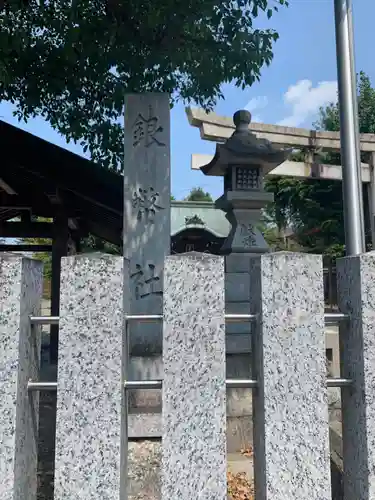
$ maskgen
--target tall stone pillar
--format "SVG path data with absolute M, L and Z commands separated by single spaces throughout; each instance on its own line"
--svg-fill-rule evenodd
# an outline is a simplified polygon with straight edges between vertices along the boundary
M 169 94 L 148 94 L 126 95 L 125 108 L 125 145 L 123 251 L 130 264 L 130 312 L 137 315 L 158 314 L 162 313 L 164 257 L 170 253 L 170 113 Z M 161 356 L 161 345 L 162 329 L 160 323 L 134 323 L 129 326 L 131 356 L 137 355 L 141 365 L 154 364 L 155 354 Z M 138 391 L 129 392 L 129 402 L 135 413 L 129 421 L 129 434 L 136 437 L 149 436 L 155 415 L 150 414 L 150 411 L 160 410 L 160 406 L 155 404 L 161 397 L 160 391 Z M 147 379 L 147 369 L 139 369 L 135 378 L 140 379 Z M 141 415 L 146 407 L 147 414 Z
M 170 252 L 170 112 L 169 95 L 157 93 L 127 95 L 125 101 L 125 132 L 123 252 L 130 264 L 130 310 L 132 314 L 161 314 L 163 299 L 163 279 L 164 259 Z M 139 379 L 158 378 L 161 368 L 161 349 L 162 327 L 160 322 L 150 324 L 132 322 L 129 326 L 130 354 L 129 379 Z M 129 491 L 131 496 L 145 495 L 152 500 L 160 495 L 160 481 L 158 471 L 149 464 L 154 463 L 160 455 L 160 443 L 154 441 L 146 443 L 137 441 L 129 445 Z M 129 437 L 138 439 L 148 437 L 160 437 L 161 403 L 161 390 L 137 390 L 129 392 Z
M 374 388 L 375 384 L 375 252 L 370 252 L 366 254 L 338 259 L 337 267 L 338 304 L 341 312 L 348 314 L 349 320 L 340 324 L 340 335 L 342 366 L 342 377 L 353 379 L 353 387 L 342 389 L 342 396 L 344 473 L 343 475 L 345 500 L 373 500 L 375 496 L 375 396 Z
M 327 396 L 324 321 L 323 268 L 321 256 L 281 252 L 252 258 L 250 280 L 251 312 L 259 315 L 254 334 L 254 374 L 259 386 L 254 393 L 254 441 L 255 463 L 255 497 L 264 500 L 331 500 Z
M 41 341 L 39 327 L 31 327 L 29 316 L 40 314 L 43 280 L 43 267 L 41 262 L 10 254 L 0 254 L 0 496 L 1 500 L 37 500 L 37 447 L 38 425 L 38 392 L 28 394 L 27 385 L 29 380 L 38 380 L 40 361 L 40 345 Z
M 124 316 L 128 312 L 123 291 L 123 280 L 127 288 L 128 273 L 123 271 L 128 262 L 119 256 L 95 254 L 82 255 L 62 258 L 58 376 L 55 467 L 55 500 L 79 499 L 86 500 L 125 499 L 126 472 L 122 466 L 122 436 L 124 421 L 123 361 L 122 357 Z
M 132 314 L 160 314 L 162 309 L 163 275 L 164 257 L 169 254 L 170 247 L 170 117 L 169 94 L 140 94 L 126 96 L 125 109 L 125 141 L 123 245 L 124 257 L 129 260 L 131 277 L 130 285 L 131 289 L 130 305 Z M 149 345 L 151 337 L 155 337 L 156 325 L 134 324 L 131 329 L 132 344 Z
M 165 265 L 163 352 L 164 369 L 163 392 L 163 421 L 162 500 L 189 500 L 193 499 L 218 500 L 227 500 L 226 477 L 226 432 L 225 335 L 224 270 L 223 258 L 206 254 L 192 253 L 167 257 Z
M 124 212 L 123 241 L 124 257 L 130 261 L 131 285 L 131 313 L 136 314 L 160 314 L 162 309 L 163 275 L 164 259 L 170 250 L 170 107 L 168 94 L 141 94 L 126 96 L 125 109 L 125 153 L 124 176 Z M 135 334 L 140 342 L 154 330 L 155 326 L 148 327 L 144 324 L 138 327 L 132 326 L 133 343 Z

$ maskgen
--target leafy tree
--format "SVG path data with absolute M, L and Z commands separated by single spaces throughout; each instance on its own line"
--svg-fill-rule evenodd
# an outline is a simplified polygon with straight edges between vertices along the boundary
M 273 29 L 257 29 L 252 23 L 263 12 L 270 18 L 280 5 L 287 5 L 287 0 L 205 0 L 144 0 L 95 0 L 57 0 L 53 2 L 32 0 L 5 0 L 0 3 L 0 99 L 16 104 L 16 114 L 19 119 L 41 116 L 69 141 L 79 142 L 90 153 L 93 160 L 113 169 L 121 169 L 123 152 L 122 127 L 123 103 L 124 93 L 163 91 L 171 94 L 171 105 L 180 99 L 188 102 L 192 101 L 209 110 L 222 97 L 221 84 L 233 81 L 238 86 L 244 88 L 260 78 L 262 66 L 271 64 L 273 43 L 279 38 Z
M 212 202 L 213 200 L 211 196 L 208 192 L 206 192 L 200 187 L 195 187 L 193 188 L 192 188 L 188 196 L 186 198 L 185 196 L 185 201 L 207 201 Z
M 52 254 L 48 252 L 37 252 L 33 254 L 33 258 L 37 259 L 42 261 L 44 265 L 44 278 L 48 280 L 52 279 Z M 50 241 L 49 241 L 45 239 L 38 238 L 34 238 L 32 243 L 35 244 L 50 244 Z
M 81 239 L 81 252 L 83 253 L 96 252 L 100 252 L 109 254 L 120 255 L 122 254 L 122 249 L 118 246 L 108 242 L 100 238 L 90 234 L 90 235 L 85 238 Z
M 49 281 L 52 276 L 52 256 L 50 252 L 35 252 L 32 257 L 43 262 L 44 266 L 44 276 L 45 280 Z M 36 245 L 52 245 L 52 240 L 47 238 L 25 238 L 20 241 L 25 244 Z M 36 222 L 52 222 L 52 220 L 48 218 L 42 217 L 38 217 L 33 220 Z
M 333 256 L 343 255 L 344 249 L 344 223 L 343 216 L 342 183 L 338 181 L 305 179 L 300 180 L 281 177 L 267 180 L 266 186 L 268 190 L 274 193 L 275 201 L 267 211 L 267 215 L 280 229 L 290 225 L 295 232 L 298 243 L 309 251 L 329 254 Z M 360 133 L 375 133 L 375 91 L 368 76 L 361 71 L 358 81 L 358 104 Z M 318 130 L 340 131 L 339 113 L 338 104 L 331 104 L 325 108 L 321 108 L 319 119 L 315 126 Z M 322 158 L 322 162 L 329 164 L 341 164 L 340 153 L 325 153 Z M 366 161 L 364 154 L 361 161 Z M 366 192 L 363 197 L 366 203 Z

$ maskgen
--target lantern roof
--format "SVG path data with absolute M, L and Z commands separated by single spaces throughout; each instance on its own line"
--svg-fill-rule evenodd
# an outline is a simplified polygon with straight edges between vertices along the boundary
M 258 137 L 250 131 L 249 126 L 251 119 L 251 113 L 246 110 L 240 110 L 233 114 L 233 121 L 236 129 L 230 138 L 223 144 L 217 144 L 215 155 L 211 162 L 200 168 L 205 175 L 218 176 L 224 176 L 229 168 L 233 166 L 252 167 L 256 166 L 262 168 L 262 174 L 265 175 L 285 161 L 292 151 L 292 149 L 282 149 L 273 145 L 270 141 Z

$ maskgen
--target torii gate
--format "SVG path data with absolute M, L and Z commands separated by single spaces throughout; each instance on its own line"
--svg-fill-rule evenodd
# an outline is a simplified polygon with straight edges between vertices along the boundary
M 284 176 L 300 178 L 328 179 L 342 181 L 342 165 L 331 165 L 319 163 L 315 159 L 317 153 L 324 151 L 340 151 L 340 132 L 315 131 L 306 129 L 257 123 L 250 123 L 249 128 L 257 137 L 269 140 L 273 143 L 282 146 L 305 150 L 306 154 L 305 162 L 286 161 L 267 175 L 272 176 Z M 214 113 L 207 113 L 202 109 L 187 107 L 186 112 L 190 125 L 199 128 L 202 139 L 217 142 L 223 142 L 231 136 L 235 128 L 231 117 L 218 116 Z M 361 167 L 362 175 L 362 182 L 366 184 L 368 196 L 371 228 L 372 245 L 375 249 L 375 134 L 360 134 L 360 151 L 368 154 L 368 163 L 362 163 Z M 191 160 L 191 168 L 196 171 L 211 161 L 214 156 L 202 154 L 193 154 Z

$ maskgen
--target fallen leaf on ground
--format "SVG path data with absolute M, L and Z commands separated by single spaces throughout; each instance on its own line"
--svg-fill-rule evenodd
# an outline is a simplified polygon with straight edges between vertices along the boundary
M 228 496 L 231 500 L 255 500 L 253 483 L 248 479 L 246 473 L 242 473 L 242 472 L 234 474 L 228 470 L 227 474 Z

